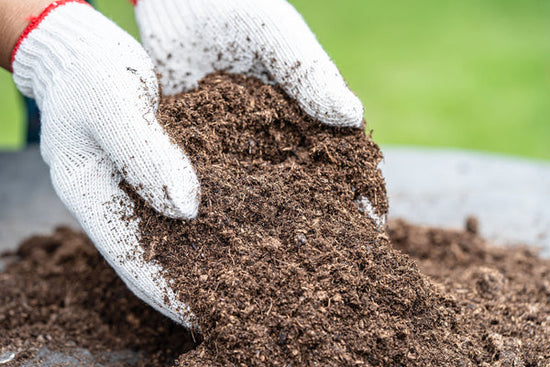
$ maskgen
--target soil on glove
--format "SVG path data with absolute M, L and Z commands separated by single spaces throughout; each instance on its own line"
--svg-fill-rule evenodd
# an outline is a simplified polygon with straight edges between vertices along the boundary
M 143 366 L 437 366 L 448 365 L 547 366 L 550 362 L 550 263 L 524 247 L 509 249 L 491 247 L 476 234 L 477 222 L 469 219 L 466 232 L 415 227 L 402 222 L 391 223 L 387 232 L 358 208 L 356 201 L 365 196 L 374 205 L 376 216 L 383 217 L 388 209 L 383 180 L 376 166 L 382 158 L 377 146 L 361 130 L 328 128 L 306 116 L 279 88 L 268 86 L 255 79 L 219 74 L 207 76 L 195 91 L 163 100 L 158 117 L 174 141 L 182 146 L 195 166 L 203 190 L 198 218 L 188 223 L 163 217 L 151 209 L 125 185 L 136 205 L 133 220 L 139 217 L 144 260 L 162 264 L 180 299 L 189 305 L 199 320 L 204 339 L 193 345 L 193 336 L 137 300 L 103 261 L 85 236 L 63 228 L 50 237 L 34 237 L 19 248 L 18 259 L 0 277 L 0 347 L 7 351 L 17 348 L 17 363 L 22 363 L 44 345 L 56 350 L 76 345 L 98 351 L 128 349 L 141 351 Z

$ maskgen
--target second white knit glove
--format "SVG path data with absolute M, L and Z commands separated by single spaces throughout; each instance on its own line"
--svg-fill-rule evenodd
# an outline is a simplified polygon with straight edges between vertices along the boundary
M 58 0 L 50 5 L 25 31 L 14 51 L 13 69 L 16 85 L 24 95 L 35 98 L 42 114 L 41 153 L 50 168 L 53 185 L 60 198 L 80 223 L 99 251 L 131 290 L 139 297 L 165 315 L 182 324 L 189 325 L 191 321 L 187 306 L 180 302 L 161 274 L 162 268 L 157 263 L 144 261 L 139 243 L 138 218 L 132 218 L 132 202 L 119 186 L 122 179 L 126 179 L 153 208 L 167 216 L 184 219 L 193 218 L 197 214 L 199 202 L 199 184 L 190 162 L 184 154 L 169 138 L 158 123 L 155 116 L 159 97 L 158 84 L 152 61 L 139 43 L 113 23 L 82 1 Z
M 218 70 L 259 77 L 265 81 L 278 83 L 292 97 L 297 100 L 305 112 L 325 123 L 337 126 L 360 127 L 363 117 L 363 107 L 358 98 L 350 91 L 335 65 L 320 45 L 298 12 L 284 0 L 138 0 L 135 10 L 143 45 L 151 56 L 160 74 L 164 93 L 175 94 L 196 87 L 198 81 L 206 75 Z

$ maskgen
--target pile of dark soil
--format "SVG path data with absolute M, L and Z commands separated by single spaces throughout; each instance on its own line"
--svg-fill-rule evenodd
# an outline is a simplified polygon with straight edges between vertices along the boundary
M 85 235 L 66 228 L 58 228 L 53 235 L 32 237 L 22 243 L 16 253 L 1 255 L 6 260 L 10 260 L 4 272 L 0 273 L 0 353 L 15 353 L 16 360 L 7 366 L 19 365 L 30 359 L 45 345 L 52 351 L 68 351 L 70 356 L 76 346 L 87 349 L 97 355 L 110 351 L 137 350 L 148 357 L 141 365 L 146 366 L 168 366 L 174 359 L 194 346 L 191 335 L 185 330 L 164 317 L 134 296 L 106 263 Z M 102 359 L 95 359 L 100 364 Z
M 197 219 L 187 222 L 163 217 L 147 206 L 137 195 L 133 195 L 146 259 L 161 263 L 180 300 L 187 304 L 199 319 L 204 341 L 198 348 L 179 360 L 180 365 L 201 366 L 253 365 L 344 365 L 388 363 L 402 363 L 411 355 L 422 361 L 436 360 L 451 361 L 455 359 L 454 344 L 444 339 L 433 344 L 434 333 L 441 329 L 452 330 L 457 315 L 452 302 L 437 292 L 409 260 L 390 248 L 384 231 L 359 210 L 356 201 L 366 196 L 383 217 L 387 209 L 384 181 L 377 166 L 383 155 L 362 129 L 341 129 L 329 127 L 311 119 L 281 89 L 266 85 L 256 79 L 220 74 L 207 76 L 195 91 L 163 100 L 159 112 L 160 122 L 172 138 L 186 150 L 197 171 L 202 187 L 201 207 Z M 422 347 L 411 351 L 404 340 Z
M 245 77 L 217 74 L 206 77 L 195 91 L 162 101 L 159 118 L 175 142 L 183 146 L 195 166 L 202 186 L 202 202 L 198 218 L 188 223 L 159 216 L 125 185 L 135 203 L 135 217 L 139 217 L 145 259 L 162 264 L 178 295 L 199 318 L 204 341 L 193 347 L 190 335 L 138 301 L 106 265 L 84 236 L 62 228 L 51 237 L 35 237 L 21 246 L 16 261 L 0 277 L 0 329 L 0 347 L 18 351 L 20 362 L 44 345 L 61 350 L 75 344 L 96 351 L 127 349 L 142 350 L 142 364 L 150 366 L 309 366 L 428 366 L 457 365 L 546 366 L 550 362 L 549 283 L 550 263 L 524 248 L 506 249 L 489 247 L 476 233 L 475 221 L 469 220 L 468 232 L 418 228 L 398 221 L 387 232 L 358 209 L 355 201 L 367 196 L 382 217 L 388 211 L 383 180 L 376 166 L 382 157 L 376 145 L 360 130 L 330 128 L 310 119 L 279 89 Z
M 15 259 L 0 276 L 0 355 L 8 351 L 16 353 L 16 359 L 6 366 L 24 365 L 41 348 L 46 346 L 53 351 L 73 352 L 75 345 L 90 349 L 96 356 L 104 352 L 128 349 L 141 352 L 141 360 L 137 365 L 157 367 L 177 366 L 176 359 L 185 360 L 192 345 L 191 336 L 184 330 L 163 317 L 132 295 L 83 234 L 66 229 L 59 229 L 53 235 L 33 237 L 20 246 Z M 436 287 L 457 302 L 457 319 L 461 332 L 455 335 L 457 354 L 462 353 L 458 361 L 451 365 L 512 366 L 548 366 L 550 359 L 550 261 L 538 257 L 534 251 L 522 247 L 504 248 L 491 246 L 473 232 L 418 227 L 399 221 L 389 225 L 389 232 L 395 247 L 408 254 L 421 270 L 426 272 Z M 398 317 L 386 321 L 383 340 L 367 339 L 363 343 L 394 343 L 413 350 L 424 348 L 410 339 L 408 333 L 404 339 L 399 333 L 409 332 L 407 323 Z M 422 365 L 410 357 L 403 365 Z M 434 329 L 434 345 L 442 334 Z M 425 366 L 437 366 L 435 361 Z M 373 362 L 365 365 L 383 365 Z M 381 360 L 383 356 L 373 355 Z
M 377 146 L 360 130 L 331 128 L 312 120 L 279 89 L 246 77 L 215 74 L 204 79 L 197 90 L 163 100 L 158 118 L 171 137 L 186 150 L 196 169 L 202 185 L 202 202 L 198 218 L 190 223 L 165 218 L 157 214 L 135 195 L 135 215 L 142 219 L 140 227 L 146 259 L 161 262 L 181 301 L 188 304 L 199 318 L 204 341 L 198 348 L 179 360 L 180 365 L 199 366 L 254 365 L 389 365 L 478 363 L 486 353 L 476 344 L 463 343 L 470 331 L 461 320 L 462 311 L 455 298 L 435 287 L 407 257 L 392 249 L 385 234 L 357 208 L 356 200 L 367 196 L 382 217 L 387 210 L 384 182 L 377 168 L 381 155 Z
M 511 248 L 492 246 L 477 234 L 477 220 L 471 217 L 466 223 L 466 231 L 440 229 L 414 226 L 401 221 L 390 223 L 388 230 L 393 246 L 413 258 L 422 273 L 427 275 L 442 293 L 452 297 L 458 305 L 459 314 L 457 320 L 462 330 L 457 339 L 457 347 L 467 351 L 462 365 L 475 364 L 498 366 L 550 366 L 550 260 L 539 258 L 536 250 L 521 246 Z

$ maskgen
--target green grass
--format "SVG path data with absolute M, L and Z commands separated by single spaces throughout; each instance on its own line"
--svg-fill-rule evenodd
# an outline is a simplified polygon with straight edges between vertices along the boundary
M 23 145 L 24 132 L 25 134 L 23 119 L 21 101 L 11 80 L 11 75 L 2 69 L 0 69 L 0 150 L 15 150 L 21 148 Z
M 365 104 L 368 124 L 378 142 L 415 145 L 449 146 L 550 159 L 550 0 L 467 0 L 452 2 L 436 0 L 402 0 L 395 2 L 379 0 L 295 0 L 291 1 L 304 16 L 355 91 Z M 8 77 L 5 72 L 0 77 L 0 147 L 17 147 L 22 131 L 21 117 L 12 85 L 8 83 Z M 102 10 L 133 34 L 137 34 L 130 6 L 123 0 L 103 0 L 97 2 Z

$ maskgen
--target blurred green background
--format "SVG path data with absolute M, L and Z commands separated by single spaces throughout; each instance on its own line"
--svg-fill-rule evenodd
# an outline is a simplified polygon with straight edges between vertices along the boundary
M 381 143 L 456 147 L 550 159 L 550 0 L 464 0 L 460 1 L 430 0 L 400 0 L 396 1 L 374 0 L 292 0 L 301 13 L 365 105 L 368 127 L 374 130 L 374 139 Z M 8 73 L 1 71 L 0 77 L 0 150 L 21 148 L 25 128 L 20 101 Z M 97 0 L 98 8 L 131 33 L 137 35 L 131 7 L 125 0 Z

